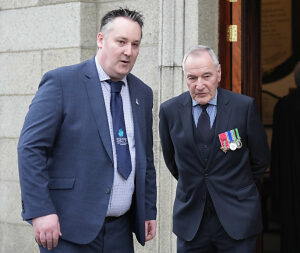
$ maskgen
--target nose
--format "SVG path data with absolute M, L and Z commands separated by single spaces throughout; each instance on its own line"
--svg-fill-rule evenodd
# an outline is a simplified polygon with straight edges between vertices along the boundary
M 124 49 L 124 54 L 127 56 L 131 56 L 132 54 L 132 48 L 131 44 L 130 44 L 126 45 L 126 47 Z
M 198 77 L 196 84 L 196 88 L 200 90 L 201 89 L 204 87 L 203 80 L 201 77 Z

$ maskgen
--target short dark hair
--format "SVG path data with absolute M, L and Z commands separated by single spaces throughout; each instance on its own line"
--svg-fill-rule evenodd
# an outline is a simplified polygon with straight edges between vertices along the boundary
M 119 9 L 113 10 L 105 14 L 101 20 L 100 32 L 105 33 L 109 30 L 109 24 L 112 23 L 113 20 L 118 17 L 122 17 L 127 18 L 133 21 L 138 23 L 142 31 L 143 23 L 143 19 L 144 19 L 143 15 L 139 12 L 135 10 L 130 10 L 126 8 L 122 8 L 120 7 Z

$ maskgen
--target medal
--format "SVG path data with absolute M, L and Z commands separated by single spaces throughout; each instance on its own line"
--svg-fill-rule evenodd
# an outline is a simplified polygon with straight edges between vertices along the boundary
M 238 129 L 236 127 L 234 131 L 235 132 L 237 139 L 236 140 L 236 144 L 238 149 L 242 148 L 242 144 Z
M 239 148 L 239 146 L 241 143 L 237 138 L 235 134 L 235 132 L 232 128 L 232 130 L 230 130 L 231 135 L 235 144 L 236 144 L 236 148 Z
M 225 133 L 222 133 L 218 135 L 219 137 L 220 142 L 221 146 L 220 148 L 224 153 L 228 152 L 226 151 L 229 150 L 229 145 L 227 137 Z
M 237 144 L 235 142 L 231 142 L 229 145 L 231 150 L 233 151 L 237 149 Z
M 227 131 L 226 134 L 229 140 L 229 146 L 230 150 L 234 151 L 235 149 L 236 151 L 237 145 L 234 141 L 232 136 L 231 131 Z

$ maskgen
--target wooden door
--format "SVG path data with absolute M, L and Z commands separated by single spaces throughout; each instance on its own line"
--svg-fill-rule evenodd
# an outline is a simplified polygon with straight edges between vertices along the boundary
M 247 95 L 255 98 L 260 114 L 261 112 L 261 82 L 260 47 L 260 0 L 219 0 L 219 59 L 221 64 L 222 78 L 220 85 L 223 88 Z M 257 253 L 263 252 L 262 234 L 258 237 L 257 248 Z
M 261 79 L 260 56 L 260 0 L 219 0 L 219 57 L 222 69 L 222 80 L 220 86 L 224 88 L 256 98 L 256 101 L 259 111 L 261 111 Z

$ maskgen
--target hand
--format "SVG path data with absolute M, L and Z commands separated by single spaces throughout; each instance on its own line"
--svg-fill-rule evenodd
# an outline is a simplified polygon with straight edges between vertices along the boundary
M 37 243 L 45 248 L 47 247 L 49 251 L 50 250 L 58 245 L 58 242 L 59 236 L 62 236 L 60 229 L 60 226 L 58 216 L 55 214 L 50 214 L 52 215 L 48 215 L 35 218 L 32 220 L 33 224 L 34 232 Z
M 156 233 L 157 221 L 155 220 L 147 220 L 149 221 L 145 221 L 145 240 L 148 241 L 154 238 Z

